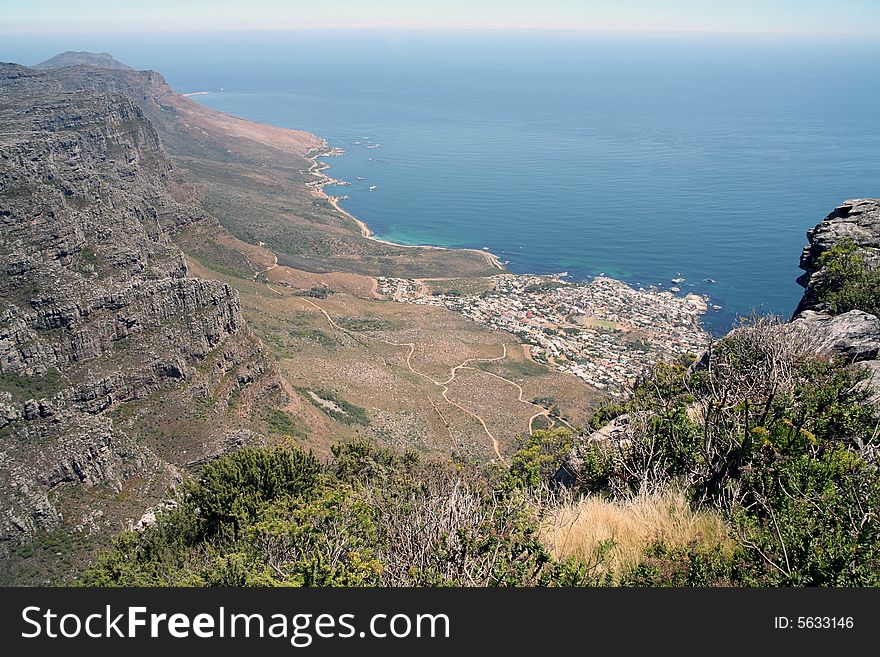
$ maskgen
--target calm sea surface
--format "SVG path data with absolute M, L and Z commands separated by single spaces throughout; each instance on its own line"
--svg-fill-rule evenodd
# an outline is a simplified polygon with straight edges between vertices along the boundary
M 671 278 L 685 277 L 681 290 L 709 294 L 720 308 L 706 316 L 709 328 L 724 331 L 737 315 L 757 309 L 789 315 L 800 297 L 797 262 L 808 229 L 845 198 L 880 196 L 880 45 L 862 41 L 753 37 L 574 35 L 570 34 L 304 33 L 251 36 L 207 35 L 78 43 L 78 48 L 106 49 L 133 66 L 160 70 L 178 91 L 210 91 L 193 99 L 217 109 L 275 125 L 310 130 L 346 152 L 330 160 L 330 175 L 353 183 L 327 192 L 351 197 L 342 204 L 384 238 L 404 243 L 489 248 L 515 272 L 568 272 L 578 280 L 602 272 L 632 283 L 671 286 Z M 5 58 L 33 63 L 71 45 L 32 42 L 13 44 Z

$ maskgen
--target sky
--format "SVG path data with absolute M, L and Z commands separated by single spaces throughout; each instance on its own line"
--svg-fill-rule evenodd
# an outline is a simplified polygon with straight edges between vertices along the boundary
M 307 0 L 213 0 L 209 1 L 157 0 L 136 3 L 102 0 L 43 0 L 39 2 L 0 0 L 0 34 L 31 34 L 204 32 L 234 30 L 346 29 L 565 29 L 615 31 L 704 32 L 807 34 L 823 33 L 880 35 L 880 0 L 534 0 L 529 2 L 518 0 Z

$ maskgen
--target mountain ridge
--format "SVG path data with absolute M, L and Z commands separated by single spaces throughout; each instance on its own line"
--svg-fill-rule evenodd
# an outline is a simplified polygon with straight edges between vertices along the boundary
M 134 70 L 133 68 L 115 59 L 111 54 L 106 52 L 96 53 L 85 51 L 65 51 L 54 56 L 49 59 L 34 65 L 34 69 L 48 70 L 76 66 L 89 66 L 99 68 L 127 70 Z
M 0 90 L 5 102 L 0 112 L 5 129 L 0 146 L 0 216 L 3 232 L 0 266 L 3 307 L 0 322 L 0 363 L 2 367 L 0 441 L 4 486 L 0 549 L 32 541 L 35 535 L 84 527 L 116 526 L 123 517 L 143 513 L 141 505 L 160 498 L 188 463 L 257 437 L 246 432 L 247 423 L 220 414 L 206 420 L 183 420 L 202 399 L 259 396 L 278 391 L 277 373 L 244 323 L 238 294 L 227 285 L 191 277 L 182 251 L 170 242 L 163 224 L 206 221 L 200 209 L 174 200 L 169 187 L 175 168 L 162 152 L 156 132 L 136 105 L 120 94 L 66 93 L 44 74 L 20 67 L 0 65 Z M 163 444 L 160 434 L 128 421 L 117 412 L 159 396 L 165 400 L 152 410 L 157 423 L 190 425 L 191 435 L 174 445 Z M 118 502 L 96 501 L 109 496 Z

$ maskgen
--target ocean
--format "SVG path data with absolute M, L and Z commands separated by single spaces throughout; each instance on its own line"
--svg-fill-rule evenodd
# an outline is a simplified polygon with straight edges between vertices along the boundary
M 512 272 L 567 273 L 576 281 L 601 273 L 638 285 L 668 287 L 682 277 L 681 291 L 710 295 L 715 307 L 704 321 L 715 334 L 728 330 L 736 317 L 756 310 L 789 316 L 800 298 L 798 259 L 808 230 L 845 198 L 880 196 L 880 43 L 839 37 L 748 36 L 502 32 L 498 33 L 370 32 L 308 32 L 79 39 L 75 45 L 23 39 L 4 47 L 31 64 L 68 47 L 108 50 L 130 66 L 158 69 L 179 92 L 209 91 L 192 99 L 217 109 L 262 122 L 311 131 L 346 153 L 330 159 L 327 173 L 352 185 L 326 189 L 330 194 L 350 196 L 341 204 L 383 238 L 402 243 L 487 248 L 499 256 Z

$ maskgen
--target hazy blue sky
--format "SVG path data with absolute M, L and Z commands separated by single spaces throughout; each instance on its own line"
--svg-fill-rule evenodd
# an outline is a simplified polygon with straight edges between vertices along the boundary
M 805 33 L 819 32 L 880 34 L 880 0 L 530 0 L 446 0 L 429 2 L 422 0 L 249 0 L 214 0 L 208 1 L 152 0 L 132 4 L 118 0 L 43 0 L 39 2 L 0 0 L 0 33 L 33 34 L 83 32 L 183 32 L 240 29 L 285 29 L 330 27 L 553 28 L 621 30 L 757 32 Z

